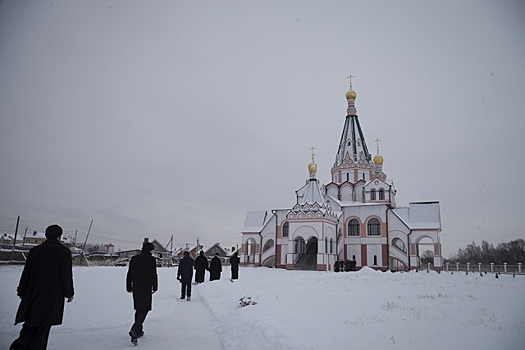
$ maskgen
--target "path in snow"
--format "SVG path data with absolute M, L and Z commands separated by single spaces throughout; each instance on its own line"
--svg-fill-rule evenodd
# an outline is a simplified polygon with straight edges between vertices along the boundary
M 128 333 L 132 323 L 134 314 L 131 295 L 125 292 L 125 276 L 128 268 L 90 268 L 74 267 L 75 301 L 66 305 L 63 325 L 52 327 L 48 345 L 49 349 L 74 349 L 78 350 L 107 349 L 126 349 L 133 348 Z M 176 268 L 159 268 L 159 290 L 153 297 L 153 310 L 149 313 L 144 325 L 145 336 L 139 339 L 139 348 L 158 349 L 168 348 L 189 349 L 224 349 L 215 330 L 215 320 L 199 295 L 199 285 L 193 285 L 192 301 L 180 300 L 180 283 L 175 279 Z M 18 335 L 21 325 L 13 326 L 14 318 L 18 304 L 16 289 L 22 268 L 9 266 L 1 269 L 19 269 L 19 273 L 8 273 L 0 274 L 0 292 L 2 309 L 0 315 L 0 348 L 6 349 Z

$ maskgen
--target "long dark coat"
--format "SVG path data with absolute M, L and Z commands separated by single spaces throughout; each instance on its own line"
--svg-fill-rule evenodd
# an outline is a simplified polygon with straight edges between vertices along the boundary
M 211 261 L 209 270 L 210 272 L 210 281 L 217 280 L 219 280 L 221 275 L 222 269 L 222 265 L 220 259 L 216 256 L 214 256 Z
M 126 290 L 133 293 L 134 309 L 140 311 L 150 311 L 152 308 L 152 293 L 158 290 L 158 281 L 155 258 L 147 251 L 142 251 L 141 254 L 134 256 L 130 261 L 126 281 Z
M 195 260 L 195 271 L 196 269 L 195 276 L 195 282 L 200 283 L 204 282 L 205 271 L 209 269 L 208 259 L 203 255 L 199 255 Z
M 186 255 L 180 260 L 178 268 L 177 275 L 184 279 L 188 279 L 191 283 L 191 280 L 193 276 L 193 270 L 195 262 L 193 258 L 192 258 L 188 255 Z
M 22 298 L 15 319 L 15 324 L 22 322 L 27 326 L 39 326 L 58 325 L 62 324 L 65 299 L 74 296 L 71 251 L 56 239 L 50 238 L 40 245 L 35 247 L 30 250 L 17 290 L 17 295 Z
M 230 259 L 231 271 L 231 278 L 234 279 L 238 279 L 239 263 L 240 259 L 239 258 L 235 253 Z

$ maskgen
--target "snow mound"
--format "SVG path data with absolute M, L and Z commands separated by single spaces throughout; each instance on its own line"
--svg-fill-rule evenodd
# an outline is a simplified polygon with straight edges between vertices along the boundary
M 371 275 L 383 274 L 383 272 L 379 270 L 376 270 L 366 266 L 364 266 L 358 271 L 357 272 L 358 275 L 370 276 Z

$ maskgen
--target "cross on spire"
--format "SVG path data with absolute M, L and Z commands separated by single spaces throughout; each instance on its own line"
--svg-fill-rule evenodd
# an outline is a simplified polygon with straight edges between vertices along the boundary
M 381 140 L 377 138 L 375 138 L 377 139 L 373 141 L 376 142 L 377 148 L 377 154 L 381 153 L 379 151 L 379 143 Z
M 310 149 L 312 152 L 312 160 L 313 164 L 315 162 L 314 159 L 315 154 L 314 151 L 316 148 L 312 146 Z
M 350 75 L 346 78 L 349 78 L 350 82 L 349 86 L 350 84 L 350 90 L 352 90 L 352 78 L 355 76 L 351 75 Z

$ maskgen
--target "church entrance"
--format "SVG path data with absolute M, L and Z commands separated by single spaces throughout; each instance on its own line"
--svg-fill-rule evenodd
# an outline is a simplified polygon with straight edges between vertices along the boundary
M 297 270 L 317 270 L 317 261 L 318 243 L 318 239 L 315 237 L 310 237 L 306 243 L 303 238 L 299 237 L 296 241 L 296 247 L 301 249 L 296 251 L 299 257 L 297 260 L 294 269 Z

